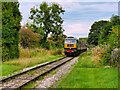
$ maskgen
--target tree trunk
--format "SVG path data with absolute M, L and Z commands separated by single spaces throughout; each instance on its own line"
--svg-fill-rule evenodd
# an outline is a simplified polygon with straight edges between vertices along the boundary
M 46 42 L 47 40 L 48 34 L 47 32 L 44 36 L 43 41 Z

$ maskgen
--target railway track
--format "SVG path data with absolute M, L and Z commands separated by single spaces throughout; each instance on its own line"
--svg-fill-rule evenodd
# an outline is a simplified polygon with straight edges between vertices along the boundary
M 4 79 L 1 80 L 2 84 L 2 89 L 7 89 L 5 88 L 9 89 L 8 88 L 20 89 L 21 88 L 32 81 L 38 80 L 37 79 L 41 76 L 47 75 L 46 74 L 60 66 L 73 59 L 75 57 L 65 57 L 54 61 L 43 64 L 39 66 L 33 68 L 29 70 L 27 70 L 18 74 L 14 75 L 10 77 L 8 77 Z

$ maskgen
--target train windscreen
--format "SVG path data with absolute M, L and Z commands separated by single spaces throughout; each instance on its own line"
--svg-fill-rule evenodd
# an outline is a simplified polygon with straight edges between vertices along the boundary
M 65 43 L 76 43 L 76 40 L 65 40 Z

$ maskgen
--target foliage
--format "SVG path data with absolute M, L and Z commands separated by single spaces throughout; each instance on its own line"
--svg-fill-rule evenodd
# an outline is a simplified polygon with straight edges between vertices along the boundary
M 119 41 L 120 43 L 120 34 L 119 36 L 120 32 L 119 34 L 120 26 L 120 20 L 119 16 L 115 15 L 113 15 L 110 19 L 110 21 L 108 21 L 105 23 L 101 22 L 103 21 L 98 21 L 96 24 L 96 21 L 91 27 L 90 32 L 88 38 L 88 43 L 90 44 L 89 47 L 91 44 L 96 45 L 100 44 L 98 45 L 103 46 L 99 48 L 101 49 L 105 49 L 103 51 L 105 52 L 100 54 L 102 57 L 101 59 L 101 56 L 100 58 L 98 53 L 98 56 L 96 55 L 96 56 L 98 60 L 98 57 L 102 60 L 102 63 L 105 64 L 109 62 L 110 64 L 111 60 L 111 50 L 112 52 L 115 48 L 119 48 L 120 46 Z M 92 32 L 96 30 L 96 29 L 98 30 L 97 34 L 94 32 Z M 99 22 L 98 28 L 97 25 L 98 22 Z M 99 49 L 98 51 L 100 52 Z
M 96 45 L 100 44 L 104 44 L 104 42 L 106 42 L 108 40 L 110 32 L 112 31 L 112 26 L 120 25 L 120 20 L 119 16 L 115 15 L 112 15 L 111 19 L 110 17 L 110 21 L 103 21 L 103 20 L 96 22 L 95 21 L 91 27 L 90 32 L 88 38 L 88 44 L 92 44 Z
M 47 41 L 42 43 L 42 47 L 47 49 L 48 50 L 52 49 L 52 45 L 55 46 L 52 44 L 55 44 L 48 41 Z
M 80 44 L 87 45 L 87 42 L 88 38 L 79 38 L 79 41 L 82 43 Z
M 18 58 L 19 56 L 18 44 L 19 42 L 19 31 L 21 27 L 20 24 L 20 22 L 22 18 L 20 12 L 18 8 L 19 8 L 19 3 L 17 2 L 2 2 L 2 60 L 5 61 L 9 60 L 11 58 Z
M 64 52 L 64 50 L 62 49 L 56 49 L 53 53 L 53 55 L 62 55 Z
M 112 26 L 111 22 L 110 22 L 106 24 L 102 30 L 101 28 L 101 33 L 98 37 L 98 44 L 102 44 L 107 41 L 107 40 L 109 36 L 110 31 L 112 31 Z
M 94 48 L 92 48 L 93 59 L 95 62 L 99 62 L 99 63 L 104 61 L 102 59 L 103 55 L 103 54 L 107 53 L 105 52 L 107 47 L 106 45 L 103 46 L 102 44 L 101 46 L 97 46 Z
M 88 38 L 79 38 L 80 41 L 88 42 L 87 41 Z
M 40 26 L 40 28 L 35 26 L 35 25 L 28 22 L 22 27 L 25 28 L 32 30 L 33 32 L 38 34 L 40 39 L 43 39 L 44 35 L 44 32 Z M 39 42 L 41 42 L 40 40 Z
M 109 33 L 109 37 L 106 42 L 107 43 L 101 44 L 99 45 L 101 46 L 98 46 L 92 49 L 93 54 L 95 59 L 93 60 L 98 60 L 104 64 L 111 63 L 111 51 L 115 50 L 114 49 L 119 47 L 118 38 L 119 40 L 118 30 L 119 30 L 120 30 L 120 29 L 117 28 L 120 26 L 118 24 L 117 26 L 113 26 L 112 29 L 113 30 Z
M 42 30 L 44 31 L 44 36 L 43 40 L 46 41 L 49 33 L 52 32 L 52 34 L 56 37 L 57 37 L 63 33 L 64 29 L 63 30 L 62 25 L 63 21 L 60 15 L 62 12 L 62 14 L 66 11 L 61 8 L 63 7 L 59 7 L 61 6 L 55 3 L 51 3 L 53 4 L 50 6 L 45 2 L 41 3 L 43 4 L 40 4 L 39 8 L 38 8 L 34 6 L 35 7 L 31 8 L 30 14 L 31 12 L 31 16 L 29 17 L 32 21 L 33 19 L 33 24 L 30 25 L 32 26 L 36 29 L 34 29 L 37 33 L 41 34 L 39 33 L 41 29 Z
M 120 25 L 118 26 L 114 26 L 112 27 L 112 31 L 109 35 L 109 37 L 107 41 L 108 46 L 107 51 L 107 52 L 104 56 L 104 60 L 107 61 L 109 60 L 110 62 L 111 56 L 111 51 L 113 51 L 116 47 L 117 49 L 119 44 L 118 41 L 120 37 L 119 35 L 119 38 L 117 32 L 118 34 L 118 27 L 120 27 Z M 120 30 L 120 29 L 119 28 L 119 30 Z
M 49 41 L 55 44 L 56 48 L 63 48 L 64 40 L 67 36 L 65 35 L 61 35 L 57 37 L 59 39 L 55 40 L 57 39 L 53 36 L 49 37 L 48 40 Z
M 120 25 L 120 17 L 116 15 L 112 15 L 111 19 L 110 17 L 110 21 L 112 24 L 112 26 L 119 25 Z
M 25 49 L 26 47 L 30 48 L 39 46 L 39 41 L 40 41 L 39 37 L 40 36 L 32 32 L 32 30 L 23 28 L 20 30 L 20 43 Z
M 99 36 L 99 44 L 102 44 L 108 40 L 110 36 L 109 36 L 112 30 L 113 26 L 115 26 L 120 25 L 120 21 L 119 16 L 114 15 L 110 18 L 110 22 L 105 25 L 104 27 L 105 28 L 100 31 L 102 32 Z
M 118 33 L 120 29 L 118 29 L 120 26 L 120 25 L 116 25 L 118 26 L 114 26 L 113 25 L 112 30 L 109 34 L 109 38 L 107 40 L 107 47 L 105 55 L 104 53 L 103 56 L 104 63 L 111 62 L 111 51 L 115 50 L 114 49 L 119 47 L 119 42 L 118 41 L 120 37 L 118 34 Z
M 101 21 L 96 22 L 95 21 L 91 27 L 90 32 L 88 38 L 88 44 L 91 44 L 98 45 L 98 40 L 99 36 L 101 33 L 101 31 L 108 22 L 109 24 L 109 21 L 105 21 L 101 20 Z
M 112 29 L 113 32 L 116 38 L 116 40 L 119 40 L 117 41 L 116 41 L 118 46 L 116 47 L 120 48 L 120 25 L 115 25 L 117 26 L 113 26 Z

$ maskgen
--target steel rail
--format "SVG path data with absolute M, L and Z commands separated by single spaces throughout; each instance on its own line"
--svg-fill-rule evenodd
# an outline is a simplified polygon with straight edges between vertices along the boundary
M 65 59 L 66 57 L 59 59 L 55 61 L 51 61 L 57 63 L 57 61 L 59 61 L 57 65 L 55 65 L 51 68 L 47 70 L 44 71 L 46 72 L 41 73 L 41 74 L 34 77 L 35 78 L 30 79 L 26 82 L 25 82 L 20 85 L 19 85 L 13 89 L 20 89 L 24 86 L 31 82 L 32 81 L 34 81 L 40 77 L 45 75 L 51 71 L 57 68 L 66 63 L 74 58 L 75 57 L 68 58 L 70 59 Z M 2 89 L 7 89 L 12 87 L 10 87 L 6 88 L 2 87 Z M 52 64 L 51 62 L 50 66 Z M 60 61 L 63 60 L 62 62 Z M 49 65 L 48 63 L 47 65 Z M 65 61 L 64 62 L 64 60 L 65 60 Z M 54 64 L 54 63 L 53 62 L 53 64 Z M 32 70 L 33 70 L 33 69 L 32 68 Z
M 45 72 L 36 77 L 32 79 L 26 83 L 23 84 L 19 87 L 16 89 L 20 89 L 32 81 L 34 81 L 38 79 L 39 77 L 44 76 L 51 71 L 52 71 L 64 64 L 73 59 L 75 58 L 73 57 L 68 60 L 54 67 L 49 70 L 48 70 Z
M 60 58 L 60 59 L 49 62 L 43 64 L 32 68 L 28 70 L 22 72 L 11 76 L 3 79 L 1 80 L 0 81 L 0 82 L 4 82 L 8 80 L 9 79 L 15 78 L 17 76 L 24 74 L 28 72 L 36 69 L 47 65 L 61 60 L 67 57 L 62 57 L 64 58 Z

